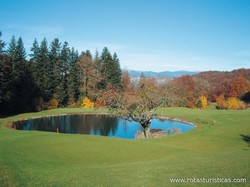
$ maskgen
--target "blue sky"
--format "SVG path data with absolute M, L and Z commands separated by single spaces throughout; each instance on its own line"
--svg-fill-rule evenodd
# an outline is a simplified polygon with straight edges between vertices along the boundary
M 61 42 L 67 41 L 71 47 L 74 47 L 80 51 L 88 49 L 93 53 L 97 50 L 101 52 L 106 45 L 112 53 L 117 52 L 122 68 L 138 70 L 167 71 L 185 70 L 194 71 L 220 70 L 225 71 L 241 68 L 250 68 L 250 0 L 98 0 L 0 0 L 0 31 L 2 31 L 4 41 L 9 42 L 13 34 L 17 37 L 21 35 L 28 53 L 35 37 L 40 42 L 45 36 L 50 44 L 53 38 L 58 37 Z

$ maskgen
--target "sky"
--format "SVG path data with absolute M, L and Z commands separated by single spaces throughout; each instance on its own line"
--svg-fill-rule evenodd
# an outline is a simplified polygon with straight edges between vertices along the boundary
M 250 68 L 250 0 L 0 0 L 0 30 L 2 33 L 2 38 L 7 44 L 13 35 L 17 38 L 21 35 L 28 55 L 33 42 L 36 37 L 40 43 L 45 36 L 49 44 L 54 38 L 58 38 L 62 42 L 67 41 L 71 47 L 73 47 L 80 52 L 88 49 L 94 54 L 97 49 L 100 54 L 105 45 L 112 53 L 116 52 L 120 60 L 121 68 L 130 70 L 151 71 L 176 71 L 180 70 L 195 71 L 207 71 L 211 70 L 228 71 L 241 68 Z

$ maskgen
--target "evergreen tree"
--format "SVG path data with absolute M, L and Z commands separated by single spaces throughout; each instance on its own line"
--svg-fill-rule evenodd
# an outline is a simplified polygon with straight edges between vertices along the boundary
M 122 71 L 121 71 L 119 59 L 116 53 L 115 52 L 113 56 L 114 70 L 113 75 L 111 80 L 112 84 L 119 88 L 123 87 L 122 86 Z
M 60 81 L 57 87 L 57 91 L 58 99 L 60 106 L 66 106 L 68 101 L 67 85 L 67 80 L 69 68 L 69 60 L 70 50 L 67 42 L 64 42 L 61 52 L 60 59 L 57 64 L 56 63 L 58 69 L 60 70 Z
M 10 42 L 7 50 L 7 55 L 8 53 L 11 57 L 11 61 L 14 62 L 16 58 L 16 47 L 17 43 L 14 35 L 13 35 Z
M 104 69 L 102 61 L 97 50 L 96 50 L 94 58 L 94 64 L 96 71 L 96 72 L 99 76 L 97 77 L 99 77 L 98 81 L 96 85 L 96 87 L 98 90 L 102 90 L 106 88 L 107 86 L 107 85 L 104 75 Z
M 30 57 L 32 72 L 32 76 L 34 81 L 36 85 L 37 90 L 38 89 L 41 89 L 40 86 L 41 88 L 41 84 L 40 81 L 41 83 L 40 77 L 41 79 L 40 64 L 39 59 L 40 49 L 39 45 L 36 39 L 35 39 L 33 43 L 33 45 L 30 50 L 32 53 L 30 55 L 31 59 Z M 39 93 L 41 92 L 39 91 L 38 91 Z
M 8 51 L 12 59 L 13 63 L 11 74 L 11 81 L 10 85 L 11 99 L 10 103 L 12 111 L 12 112 L 16 113 L 17 112 L 30 111 L 33 109 L 34 89 L 33 78 L 32 80 L 30 64 L 25 60 L 26 56 L 26 54 L 23 42 L 21 37 L 20 36 L 16 44 L 15 39 L 13 36 Z
M 11 41 L 9 49 L 9 53 L 12 58 L 13 65 L 12 72 L 12 80 L 19 82 L 21 80 L 25 73 L 25 66 L 24 62 L 25 60 L 26 54 L 23 42 L 21 37 L 20 36 L 16 44 L 14 36 Z
M 34 80 L 38 94 L 37 95 L 40 99 L 38 105 L 39 105 L 38 109 L 43 109 L 47 107 L 42 105 L 49 101 L 52 96 L 51 83 L 50 75 L 48 50 L 47 41 L 45 37 L 41 42 L 40 47 L 36 39 L 34 40 L 32 48 L 31 47 L 32 54 L 30 54 L 31 57 L 30 62 L 31 60 L 32 70 L 32 76 Z
M 90 60 L 94 59 L 92 57 L 91 51 L 90 53 L 90 50 L 85 50 L 87 51 L 83 51 L 80 56 L 84 56 L 85 54 Z
M 33 43 L 33 45 L 30 50 L 30 51 L 34 53 L 30 54 L 30 58 L 31 56 L 30 61 L 33 63 L 37 63 L 38 59 L 38 55 L 40 51 L 39 45 L 37 39 L 35 39 Z
M 4 42 L 0 39 L 0 55 L 1 54 L 5 51 L 3 50 L 6 44 L 4 43 L 6 42 Z M 1 39 L 2 35 L 2 32 L 0 30 L 0 37 Z
M 104 75 L 106 79 L 107 82 L 112 84 L 114 86 L 118 88 L 120 88 L 122 84 L 121 83 L 121 75 L 122 75 L 120 66 L 119 61 L 119 60 L 116 53 L 113 55 L 113 59 L 107 47 L 106 46 L 103 50 L 101 57 L 101 60 L 103 65 L 104 71 Z
M 103 67 L 102 66 L 101 59 L 100 59 L 98 51 L 96 49 L 95 55 L 93 60 L 95 67 L 97 70 L 97 71 L 102 72 L 103 72 Z
M 76 103 L 79 98 L 80 92 L 80 77 L 79 66 L 77 62 L 78 62 L 79 58 L 78 51 L 73 48 L 72 49 L 70 52 L 69 69 L 68 81 L 68 85 L 69 91 L 68 89 L 70 99 L 74 102 Z
M 13 94 L 10 91 L 11 80 L 12 64 L 11 59 L 9 55 L 0 54 L 0 113 L 10 113 L 11 111 L 10 104 L 10 100 Z
M 103 73 L 106 81 L 110 83 L 110 80 L 112 76 L 112 69 L 111 71 L 112 67 L 112 57 L 107 47 L 105 47 L 102 52 L 101 56 L 101 60 L 103 68 Z
M 16 51 L 15 56 L 16 54 L 15 58 L 16 56 L 15 60 L 17 61 L 21 61 L 25 60 L 26 56 L 26 52 L 25 50 L 23 41 L 21 37 L 19 37 L 17 43 L 15 53 Z
M 61 78 L 60 58 L 61 50 L 61 43 L 60 43 L 58 38 L 56 38 L 51 42 L 49 56 L 49 60 L 52 72 L 50 72 L 51 80 L 51 86 L 52 92 L 55 98 L 59 97 L 57 96 L 58 88 L 57 88 L 60 82 Z
M 37 79 L 37 83 L 42 95 L 42 98 L 46 101 L 48 101 L 51 97 L 50 82 L 51 84 L 49 77 L 49 66 L 48 49 L 47 42 L 46 38 L 44 38 L 41 43 L 40 46 L 40 48 L 38 56 L 38 63 L 37 76 L 36 81 Z

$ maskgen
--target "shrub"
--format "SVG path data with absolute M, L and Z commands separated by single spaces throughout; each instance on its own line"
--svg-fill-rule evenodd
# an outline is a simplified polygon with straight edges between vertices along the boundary
M 222 109 L 237 110 L 245 109 L 246 108 L 246 104 L 243 102 L 239 100 L 235 97 L 231 97 L 226 100 L 225 102 L 224 97 L 222 94 L 221 96 L 219 96 L 216 100 L 216 108 L 218 109 Z
M 94 103 L 94 107 L 104 107 L 105 105 L 105 104 L 102 98 L 97 98 L 96 102 Z
M 204 96 L 200 96 L 198 102 L 197 103 L 197 107 L 199 107 L 201 109 L 206 109 L 207 105 L 208 105 L 207 98 Z
M 82 101 L 82 103 L 81 107 L 84 108 L 93 108 L 94 107 L 94 103 L 92 102 L 91 101 L 91 100 L 86 97 L 84 97 Z
M 68 102 L 68 107 L 71 108 L 76 108 L 77 107 L 77 103 L 75 102 L 73 98 L 70 98 Z
M 220 96 L 216 98 L 216 108 L 219 109 L 226 109 L 226 104 L 225 99 L 223 94 L 221 95 Z
M 59 103 L 57 99 L 54 98 L 50 100 L 48 104 L 49 104 L 48 107 L 48 109 L 54 109 L 58 108 Z
M 237 99 L 238 98 L 232 97 L 231 97 L 227 99 L 226 104 L 226 108 L 229 109 L 238 109 L 239 107 L 239 103 Z

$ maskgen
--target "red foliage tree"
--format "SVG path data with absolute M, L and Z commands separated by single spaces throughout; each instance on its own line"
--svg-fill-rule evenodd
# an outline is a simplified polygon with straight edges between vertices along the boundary
M 196 103 L 195 94 L 195 83 L 192 77 L 188 75 L 184 76 L 183 76 L 174 80 L 173 79 L 173 84 L 176 86 L 175 93 L 178 97 L 178 102 L 177 102 L 179 106 L 185 106 L 190 108 L 194 108 Z

